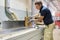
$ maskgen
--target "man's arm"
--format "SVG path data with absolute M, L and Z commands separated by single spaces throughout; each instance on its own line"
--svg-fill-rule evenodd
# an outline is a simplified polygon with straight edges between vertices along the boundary
M 42 22 L 44 18 L 46 16 L 46 11 L 44 10 L 40 14 L 37 14 L 41 16 L 36 16 L 34 17 L 36 19 L 36 21 Z M 40 14 L 41 14 L 41 15 Z
M 35 14 L 33 17 L 34 19 L 40 16 L 40 14 Z
M 41 15 L 38 19 L 38 21 L 40 21 L 41 22 L 44 18 L 46 15 L 46 11 L 44 9 L 42 12 L 41 10 Z
M 39 22 L 42 22 L 44 18 L 44 16 L 40 16 L 38 19 Z

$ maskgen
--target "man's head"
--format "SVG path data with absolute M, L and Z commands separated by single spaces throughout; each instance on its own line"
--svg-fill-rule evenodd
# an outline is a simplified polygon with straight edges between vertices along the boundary
M 36 9 L 40 10 L 42 6 L 42 2 L 40 0 L 39 2 L 35 2 L 35 5 Z

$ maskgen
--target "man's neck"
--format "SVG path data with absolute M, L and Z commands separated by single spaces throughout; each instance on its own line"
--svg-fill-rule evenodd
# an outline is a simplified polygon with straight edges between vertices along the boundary
M 41 6 L 40 11 L 42 10 L 43 6 Z

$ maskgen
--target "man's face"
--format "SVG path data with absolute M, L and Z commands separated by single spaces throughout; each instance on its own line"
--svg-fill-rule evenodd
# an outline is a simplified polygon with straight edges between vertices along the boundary
M 37 10 L 40 10 L 41 6 L 41 5 L 36 4 L 35 6 Z

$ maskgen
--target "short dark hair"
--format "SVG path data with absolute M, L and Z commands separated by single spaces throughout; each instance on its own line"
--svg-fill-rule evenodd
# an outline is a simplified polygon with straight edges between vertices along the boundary
M 35 6 L 37 3 L 38 5 L 42 5 L 42 2 L 40 0 L 39 2 L 35 2 Z

